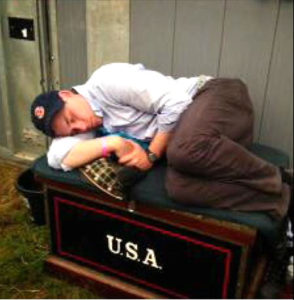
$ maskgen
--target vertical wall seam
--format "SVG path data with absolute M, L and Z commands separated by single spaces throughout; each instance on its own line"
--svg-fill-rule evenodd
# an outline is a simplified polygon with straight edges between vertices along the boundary
M 60 63 L 58 39 L 59 37 L 57 19 L 57 0 L 53 0 L 55 1 L 48 1 L 48 7 L 47 5 L 48 10 L 48 14 L 49 34 L 49 48 L 50 56 L 54 56 L 54 60 L 50 62 L 49 69 L 49 82 L 50 86 L 49 89 L 51 90 L 56 89 L 60 89 Z
M 132 1 L 134 0 L 130 0 L 129 3 L 129 54 L 128 61 L 131 62 L 132 62 L 131 57 L 132 59 L 132 46 L 131 48 L 132 44 Z
M 84 70 L 85 81 L 87 80 L 88 76 L 88 52 L 87 35 L 87 1 L 83 1 L 84 20 L 83 21 L 84 25 L 83 36 L 83 40 L 85 44 L 85 57 L 86 55 L 84 62 L 85 63 Z
M 88 79 L 91 74 L 90 73 L 90 57 L 89 52 L 90 54 L 89 41 L 89 32 L 88 28 L 90 27 L 89 24 L 89 19 L 88 15 L 89 7 L 89 0 L 85 0 L 85 17 L 86 35 L 86 48 L 87 60 L 86 58 L 87 64 L 87 77 Z
M 37 24 L 36 26 L 38 34 L 38 41 L 39 47 L 41 76 L 40 80 L 40 84 L 42 92 L 45 92 L 49 90 L 49 42 L 50 44 L 49 37 L 48 11 L 47 3 L 41 0 L 36 0 Z M 45 148 L 48 149 L 49 147 L 49 141 L 48 136 L 44 137 L 45 141 Z
M 45 13 L 46 6 L 45 8 L 46 4 L 45 2 L 41 2 L 41 0 L 36 0 L 37 16 L 36 15 L 37 22 L 36 27 L 38 39 L 38 44 L 40 56 L 40 64 L 41 74 L 40 83 L 42 91 L 43 92 L 47 91 L 48 89 L 48 65 L 49 61 L 48 56 L 48 42 L 49 44 L 48 37 L 48 21 L 46 17 L 46 11 Z
M 263 127 L 263 121 L 264 119 L 267 94 L 269 86 L 269 79 L 271 71 L 272 62 L 273 60 L 274 50 L 276 42 L 276 38 L 279 20 L 280 14 L 281 4 L 280 0 L 278 0 L 278 4 L 277 9 L 276 18 L 274 31 L 272 43 L 268 68 L 266 77 L 266 81 L 263 98 L 262 106 L 261 115 L 259 123 L 259 131 L 257 139 L 258 143 L 260 140 Z
M 177 0 L 174 0 L 174 22 L 173 26 L 172 47 L 171 63 L 171 67 L 170 71 L 172 76 L 174 76 L 174 63 L 175 41 L 176 30 L 177 14 Z
M 8 25 L 3 23 L 7 20 L 5 20 L 4 16 L 0 15 L 0 39 L 1 37 L 0 46 L 0 78 L 1 90 L 0 88 L 2 102 L 3 120 L 5 128 L 5 135 L 7 147 L 8 151 L 14 154 L 16 152 L 15 148 L 15 142 L 13 136 L 13 125 L 11 115 L 11 110 L 9 104 L 9 97 L 6 69 L 7 67 L 5 61 L 5 55 L 6 51 L 4 43 L 2 38 L 4 35 Z
M 217 78 L 219 75 L 220 71 L 221 59 L 223 50 L 224 42 L 224 36 L 225 24 L 226 14 L 227 4 L 227 0 L 224 0 L 224 5 L 223 18 L 221 34 L 221 39 L 220 44 L 219 55 L 217 69 Z

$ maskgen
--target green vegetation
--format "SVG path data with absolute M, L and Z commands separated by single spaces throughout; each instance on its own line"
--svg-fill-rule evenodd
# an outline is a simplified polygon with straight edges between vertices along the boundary
M 89 290 L 78 287 L 76 284 L 59 279 L 44 271 L 44 262 L 49 252 L 49 233 L 46 226 L 37 226 L 32 223 L 29 211 L 26 207 L 23 200 L 14 187 L 16 179 L 22 168 L 0 164 L 1 181 L 0 186 L 0 298 L 7 298 L 11 299 L 16 298 L 68 298 L 72 299 L 81 298 L 99 298 Z

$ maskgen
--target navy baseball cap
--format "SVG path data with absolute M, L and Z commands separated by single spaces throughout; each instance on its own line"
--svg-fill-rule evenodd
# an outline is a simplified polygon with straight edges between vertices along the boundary
M 31 106 L 31 119 L 36 128 L 41 131 L 45 134 L 51 137 L 55 137 L 55 134 L 51 127 L 51 125 L 55 115 L 64 107 L 64 102 L 59 95 L 59 91 L 52 91 L 45 93 L 41 94 L 36 97 Z

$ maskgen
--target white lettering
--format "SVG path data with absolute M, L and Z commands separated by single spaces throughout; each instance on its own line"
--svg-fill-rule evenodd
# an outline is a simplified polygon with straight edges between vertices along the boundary
M 151 265 L 151 266 L 158 269 L 162 269 L 162 267 L 160 266 L 158 266 L 156 259 L 155 253 L 153 249 L 146 248 L 148 249 L 146 249 L 147 253 L 145 259 L 143 262 L 143 264 L 148 265 L 152 264 Z
M 131 260 L 139 262 L 141 261 L 138 255 L 138 245 L 132 242 L 126 242 L 124 246 L 124 248 L 125 252 L 121 251 L 122 245 L 123 240 L 117 237 L 115 237 L 111 235 L 106 235 L 108 243 L 108 248 L 112 253 L 117 255 L 118 254 L 127 258 Z M 141 263 L 145 264 L 147 266 L 152 267 L 158 269 L 163 269 L 161 268 L 163 267 L 158 265 L 156 257 L 155 252 L 153 249 L 147 248 L 146 250 L 146 254 L 145 258 Z
M 108 248 L 111 252 L 115 254 L 119 254 L 121 250 L 121 245 L 122 239 L 117 238 L 117 237 L 115 238 L 116 242 L 116 248 L 114 251 L 113 242 L 114 237 L 110 235 L 105 236 L 107 237 L 108 243 Z
M 126 257 L 132 260 L 137 260 L 138 258 L 137 249 L 138 251 L 138 245 L 130 242 L 129 242 L 127 243 L 126 243 L 125 247 L 127 252 L 126 253 Z

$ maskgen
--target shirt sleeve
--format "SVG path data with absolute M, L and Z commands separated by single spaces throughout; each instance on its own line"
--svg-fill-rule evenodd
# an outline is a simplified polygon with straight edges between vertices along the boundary
M 159 107 L 157 113 L 157 123 L 159 132 L 170 132 L 174 128 L 182 113 L 192 101 L 191 97 L 187 93 L 176 91 L 172 91 L 163 96 L 163 100 L 158 103 Z
M 61 137 L 53 139 L 51 144 L 47 153 L 47 157 L 48 165 L 53 168 L 56 169 L 61 169 L 65 171 L 69 171 L 73 168 L 71 168 L 63 164 L 62 162 L 71 149 L 78 143 L 84 140 L 86 140 L 94 138 L 95 136 L 94 132 L 86 132 L 88 133 L 84 133 L 73 136 Z
M 119 71 L 110 73 L 111 75 L 106 74 L 100 82 L 100 88 L 109 93 L 109 98 L 117 102 L 112 105 L 121 105 L 121 111 L 122 111 L 129 106 L 141 112 L 152 114 L 157 116 L 157 122 L 158 130 L 166 132 L 171 131 L 175 125 L 181 114 L 192 100 L 189 94 L 175 86 L 175 81 L 172 77 L 166 76 L 158 72 L 144 69 L 131 69 L 120 73 Z

